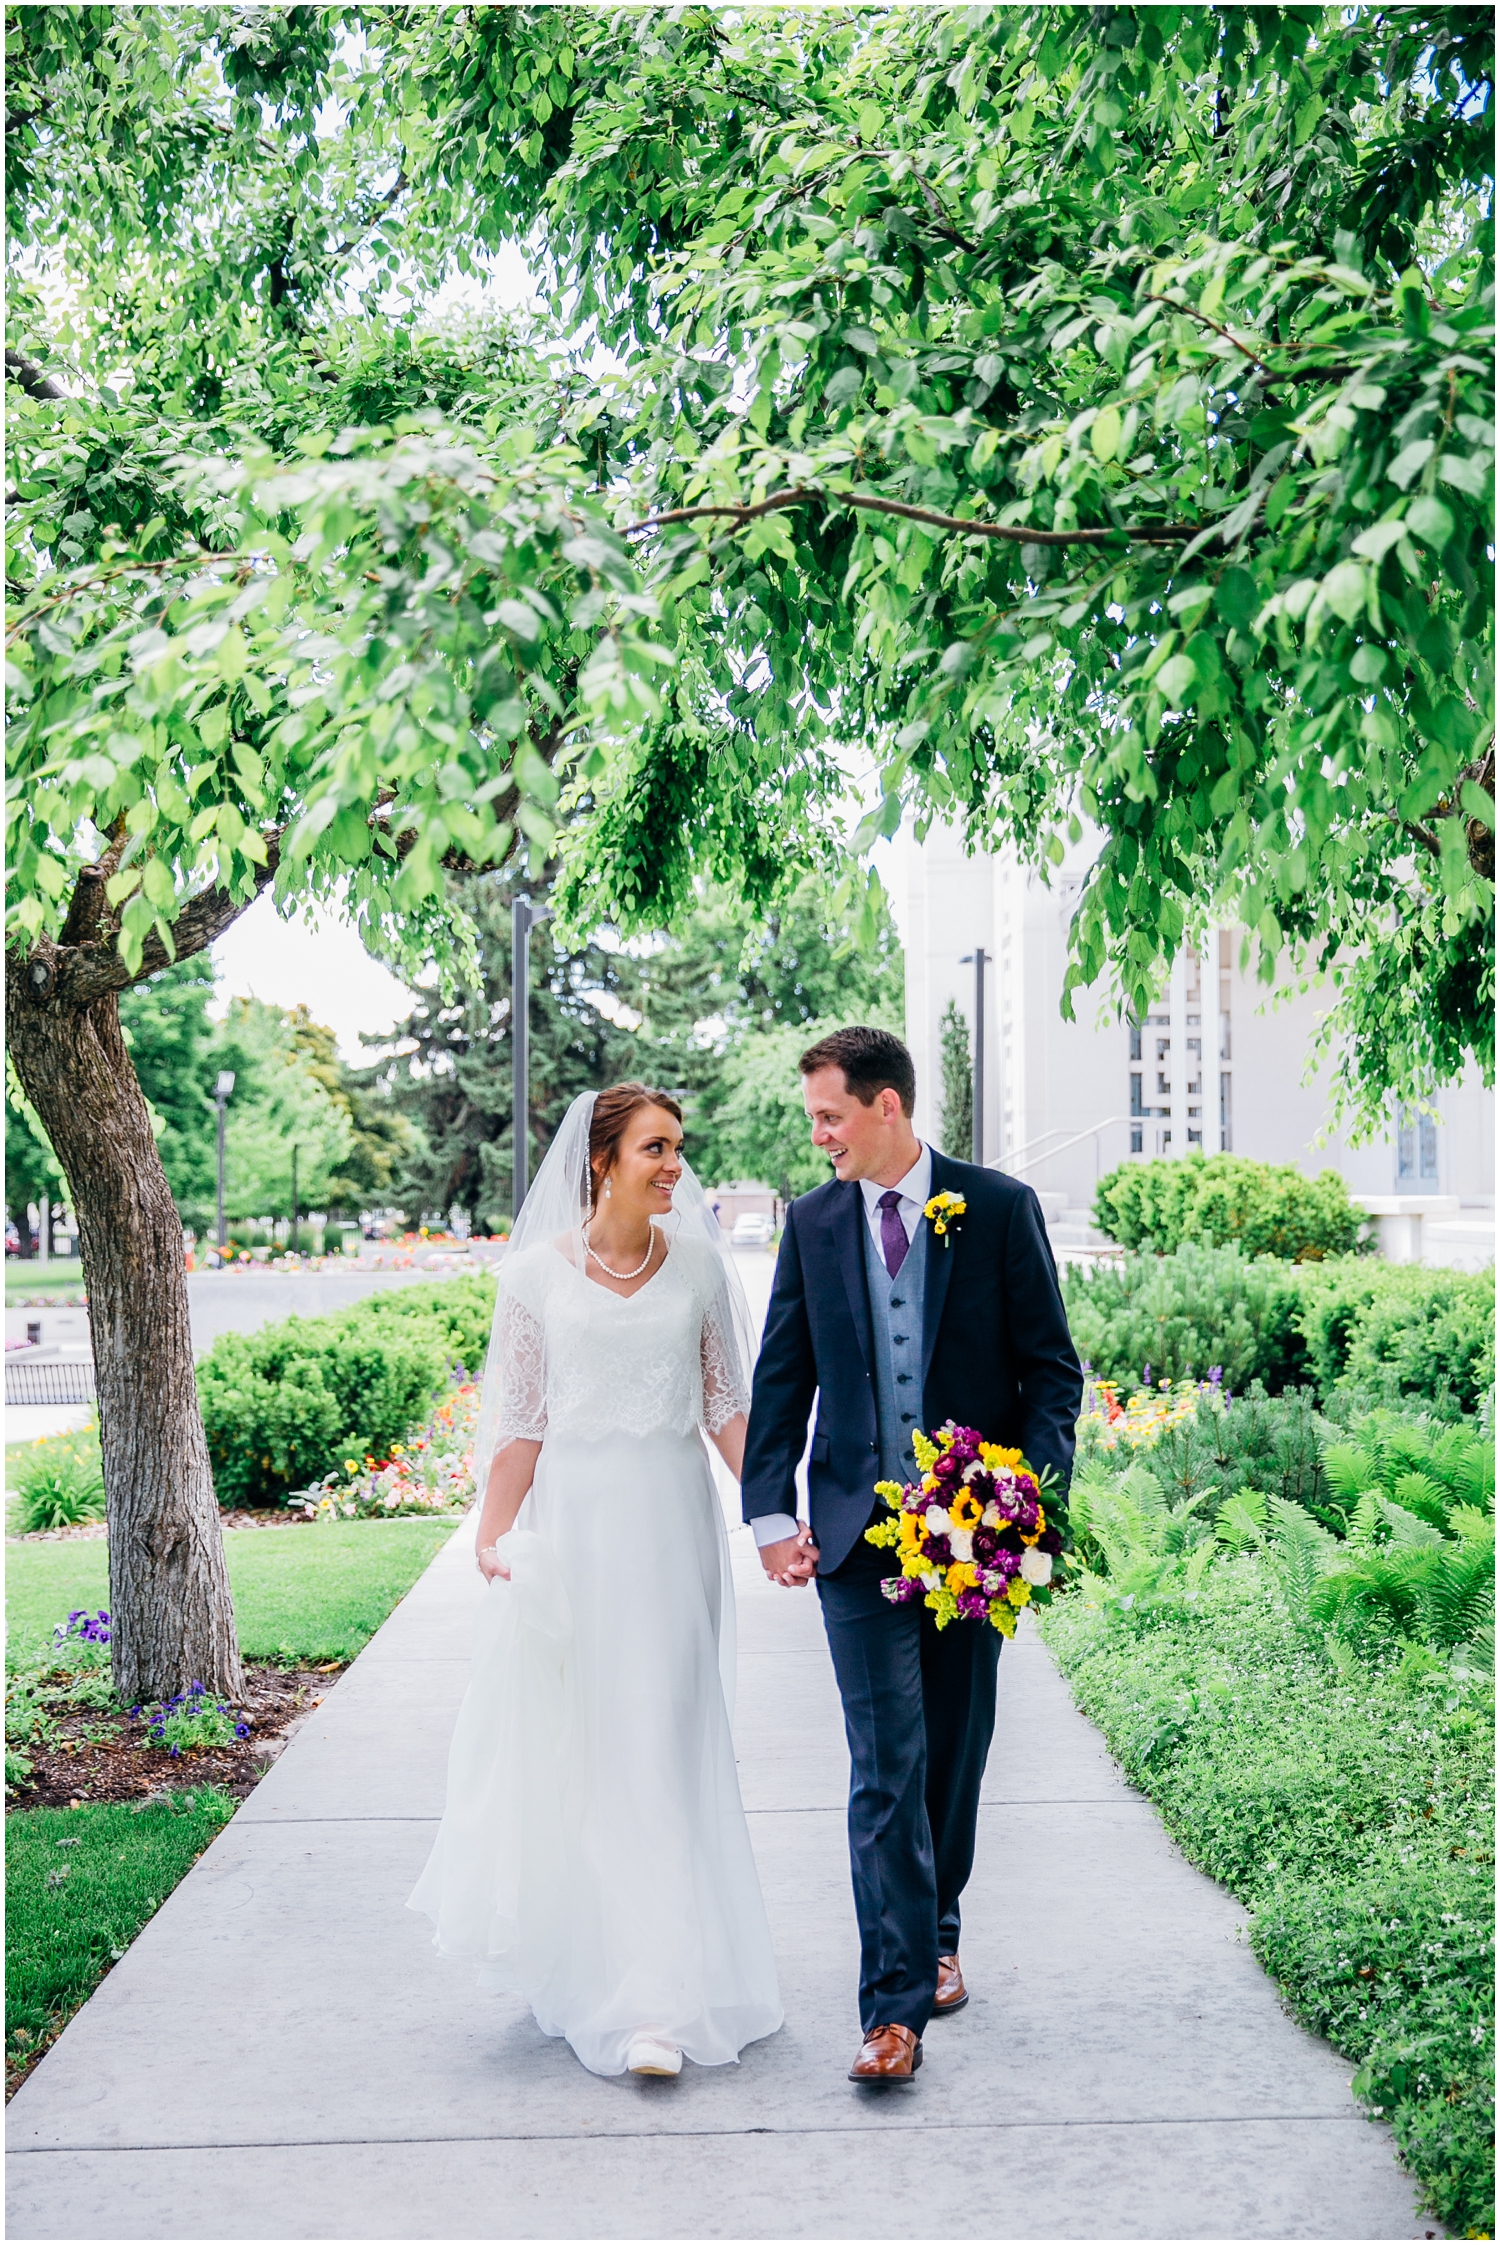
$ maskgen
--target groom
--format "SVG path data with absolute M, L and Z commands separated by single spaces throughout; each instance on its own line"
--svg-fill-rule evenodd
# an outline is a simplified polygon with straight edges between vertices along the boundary
M 994 1725 L 999 1634 L 985 1623 L 955 1622 L 940 1634 L 923 1604 L 891 1604 L 879 1587 L 892 1555 L 863 1541 L 865 1527 L 887 1516 L 874 1482 L 917 1478 L 912 1435 L 955 1420 L 1053 1470 L 1067 1488 L 1082 1382 L 1035 1193 L 1007 1176 L 926 1149 L 911 1129 L 916 1079 L 906 1046 L 881 1028 L 840 1029 L 802 1054 L 800 1066 L 813 1143 L 830 1158 L 835 1177 L 789 1206 L 755 1378 L 742 1481 L 743 1507 L 768 1574 L 785 1585 L 815 1577 L 844 1710 L 851 1761 L 849 1840 L 862 1949 L 860 2003 L 863 2044 L 849 2076 L 856 2082 L 910 2081 L 921 2062 L 924 2026 L 968 2002 L 959 1962 L 960 1899 L 972 1866 L 980 1786 Z M 809 1461 L 810 1531 L 795 1518 L 795 1479 L 814 1396 L 818 1405 Z M 966 1203 L 939 1238 L 926 1204 L 945 1192 Z

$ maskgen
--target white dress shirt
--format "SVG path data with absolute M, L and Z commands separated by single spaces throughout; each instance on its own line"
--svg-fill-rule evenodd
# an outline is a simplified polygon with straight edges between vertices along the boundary
M 932 1166 L 930 1149 L 923 1145 L 912 1168 L 891 1189 L 865 1177 L 858 1181 L 866 1213 L 878 1253 L 882 1252 L 882 1232 L 883 1212 L 879 1204 L 884 1191 L 893 1189 L 901 1195 L 897 1211 L 903 1224 L 909 1244 L 913 1239 L 924 1208 L 932 1193 Z M 789 1515 L 766 1515 L 751 1522 L 758 1548 L 795 1536 L 798 1522 Z

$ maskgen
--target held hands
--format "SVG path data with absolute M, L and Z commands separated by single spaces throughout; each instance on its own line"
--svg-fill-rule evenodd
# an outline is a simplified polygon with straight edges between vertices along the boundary
M 807 1523 L 799 1521 L 797 1535 L 761 1547 L 759 1555 L 769 1579 L 783 1587 L 801 1587 L 811 1580 L 816 1570 L 819 1554 Z

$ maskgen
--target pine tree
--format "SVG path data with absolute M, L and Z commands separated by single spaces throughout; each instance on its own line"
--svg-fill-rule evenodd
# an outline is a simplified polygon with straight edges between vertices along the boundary
M 967 1021 L 951 998 L 940 1020 L 940 1041 L 942 1096 L 939 1125 L 942 1151 L 961 1159 L 971 1159 L 973 1127 L 973 1072 Z

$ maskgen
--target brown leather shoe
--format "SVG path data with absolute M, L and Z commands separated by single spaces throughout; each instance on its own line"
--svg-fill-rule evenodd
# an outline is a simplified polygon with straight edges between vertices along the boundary
M 967 2004 L 969 1996 L 963 1980 L 958 1954 L 954 1954 L 938 1959 L 938 1985 L 933 2007 L 933 2017 L 945 2016 L 956 2012 Z
M 922 2043 L 913 2031 L 899 2024 L 874 2027 L 868 2032 L 848 2077 L 853 2083 L 875 2084 L 911 2081 L 923 2058 Z

